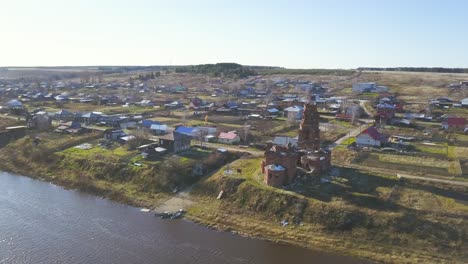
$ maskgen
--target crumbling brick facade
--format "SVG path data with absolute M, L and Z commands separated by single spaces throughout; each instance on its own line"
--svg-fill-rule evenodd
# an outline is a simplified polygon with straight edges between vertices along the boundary
M 298 146 L 300 150 L 316 151 L 320 149 L 320 136 L 319 121 L 320 117 L 315 104 L 309 103 L 305 105 L 304 111 L 303 118 L 300 124 Z
M 274 146 L 270 144 L 267 148 L 264 155 L 265 159 L 262 163 L 262 171 L 264 175 L 264 181 L 267 185 L 276 186 L 280 186 L 289 184 L 294 181 L 297 174 L 297 166 L 299 158 L 299 153 L 292 148 L 280 146 Z M 278 166 L 279 165 L 285 169 L 283 170 L 275 170 L 267 166 L 272 165 Z

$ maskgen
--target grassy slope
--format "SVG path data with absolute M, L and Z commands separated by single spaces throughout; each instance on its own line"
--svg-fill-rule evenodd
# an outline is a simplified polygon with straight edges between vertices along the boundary
M 0 165 L 0 169 L 17 173 L 53 182 L 67 188 L 74 188 L 100 195 L 122 202 L 135 205 L 151 205 L 161 198 L 166 198 L 165 194 L 145 187 L 145 177 L 152 176 L 152 169 L 130 166 L 131 159 L 137 152 L 131 152 L 123 148 L 117 148 L 113 150 L 107 150 L 96 147 L 90 150 L 82 150 L 71 147 L 84 142 L 92 142 L 100 135 L 88 135 L 77 137 L 60 136 L 51 134 L 44 134 L 41 143 L 36 148 L 32 144 L 30 138 L 24 138 L 17 141 L 0 150 L 0 155 L 3 159 Z
M 466 256 L 467 249 L 466 243 L 468 206 L 461 204 L 457 198 L 466 198 L 461 190 L 448 190 L 444 188 L 415 184 L 401 185 L 395 178 L 384 175 L 367 174 L 351 170 L 343 169 L 341 177 L 330 184 L 323 185 L 316 180 L 297 188 L 302 194 L 272 188 L 261 184 L 260 159 L 241 159 L 229 166 L 234 172 L 239 167 L 243 172 L 227 176 L 223 175 L 225 168 L 212 176 L 199 183 L 193 191 L 194 196 L 198 202 L 188 213 L 191 219 L 222 229 L 231 230 L 262 238 L 342 253 L 389 263 L 394 262 L 408 263 L 461 262 Z M 299 215 L 302 220 L 301 225 L 290 225 L 284 229 L 279 223 L 282 219 L 292 220 Z M 225 196 L 221 201 L 215 198 L 221 189 L 225 191 Z

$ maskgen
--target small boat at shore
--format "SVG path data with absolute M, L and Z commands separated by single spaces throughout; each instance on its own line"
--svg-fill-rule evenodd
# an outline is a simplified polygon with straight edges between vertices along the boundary
M 160 213 L 156 212 L 155 215 L 156 217 L 160 217 L 162 219 L 179 219 L 183 217 L 186 212 L 182 209 L 180 209 L 177 211 L 172 213 L 167 211 Z

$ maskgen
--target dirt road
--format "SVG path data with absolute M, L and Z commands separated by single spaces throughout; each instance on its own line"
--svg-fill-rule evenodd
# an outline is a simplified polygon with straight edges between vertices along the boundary
M 449 180 L 440 179 L 429 177 L 416 176 L 404 174 L 401 174 L 397 173 L 397 177 L 399 178 L 403 178 L 412 179 L 429 181 L 443 183 L 453 185 L 468 187 L 468 182 L 455 181 Z

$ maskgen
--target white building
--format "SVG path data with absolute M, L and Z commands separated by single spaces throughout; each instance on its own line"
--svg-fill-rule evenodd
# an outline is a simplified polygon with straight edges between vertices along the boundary
M 359 146 L 375 146 L 380 147 L 382 143 L 382 136 L 377 130 L 375 127 L 370 127 L 362 131 L 356 138 L 356 144 Z
M 461 100 L 461 103 L 462 107 L 468 107 L 468 98 L 465 98 Z
M 378 93 L 382 93 L 387 92 L 389 91 L 388 87 L 384 86 L 380 86 L 378 85 L 374 82 L 368 82 L 366 83 L 357 83 L 353 84 L 352 91 L 356 93 L 374 92 Z

